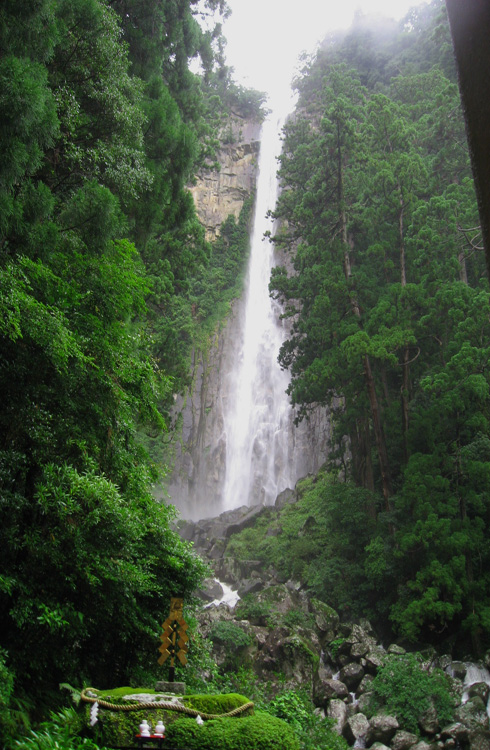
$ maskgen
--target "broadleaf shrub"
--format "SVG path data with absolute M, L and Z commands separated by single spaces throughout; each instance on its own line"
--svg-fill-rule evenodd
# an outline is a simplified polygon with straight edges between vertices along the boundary
M 451 719 L 454 705 L 447 676 L 440 670 L 427 671 L 422 667 L 421 660 L 414 654 L 405 654 L 401 655 L 387 655 L 385 662 L 379 669 L 377 674 L 369 687 L 373 694 L 371 701 L 371 709 L 373 713 L 381 708 L 396 716 L 403 729 L 419 734 L 418 719 L 433 706 L 437 712 L 440 724 L 448 723 Z
M 235 623 L 230 621 L 219 621 L 214 623 L 210 632 L 210 639 L 214 642 L 220 643 L 233 649 L 242 648 L 251 645 L 251 639 L 249 634 L 245 632 L 242 628 Z
M 306 690 L 286 690 L 280 694 L 268 704 L 266 709 L 269 713 L 285 720 L 294 728 L 299 740 L 301 750 L 316 750 L 320 748 L 324 750 L 348 750 L 348 745 L 345 739 L 332 730 L 333 721 L 329 719 L 323 719 L 314 713 L 314 706 Z

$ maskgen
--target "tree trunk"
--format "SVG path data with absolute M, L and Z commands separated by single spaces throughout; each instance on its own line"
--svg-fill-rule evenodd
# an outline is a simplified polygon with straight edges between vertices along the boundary
M 400 392 L 401 396 L 401 411 L 402 433 L 404 464 L 408 464 L 408 438 L 409 416 L 409 385 L 410 381 L 409 364 L 409 349 L 408 344 L 405 344 L 402 355 L 403 361 L 402 383 Z M 400 281 L 402 289 L 406 286 L 407 282 L 405 244 L 404 239 L 404 205 L 402 193 L 400 185 L 398 185 L 400 210 L 399 213 L 399 233 L 400 255 Z
M 390 510 L 390 499 L 393 493 L 391 479 L 391 474 L 388 457 L 385 438 L 381 420 L 376 390 L 369 357 L 365 354 L 364 361 L 364 372 L 370 405 L 377 449 L 380 466 L 383 494 L 385 501 L 386 510 Z
M 363 361 L 364 374 L 369 401 L 381 474 L 382 487 L 386 510 L 390 510 L 390 499 L 393 494 L 391 480 L 391 475 L 385 438 L 380 415 L 379 404 L 369 356 L 365 354 Z M 343 267 L 352 311 L 362 329 L 361 312 L 356 293 L 351 288 L 351 260 L 350 255 L 353 244 L 352 238 L 348 236 L 343 186 L 343 157 L 339 137 L 338 142 L 338 200 L 339 218 L 343 248 Z

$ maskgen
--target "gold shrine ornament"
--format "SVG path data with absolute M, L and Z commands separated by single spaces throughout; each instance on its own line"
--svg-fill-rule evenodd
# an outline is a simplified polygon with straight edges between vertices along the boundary
M 188 662 L 186 657 L 188 636 L 186 633 L 188 626 L 183 617 L 183 598 L 177 597 L 172 597 L 169 616 L 162 625 L 163 629 L 163 634 L 159 637 L 162 642 L 159 648 L 161 655 L 157 661 L 162 666 L 170 655 L 170 667 L 173 668 L 175 663 L 175 657 L 177 657 L 183 666 Z

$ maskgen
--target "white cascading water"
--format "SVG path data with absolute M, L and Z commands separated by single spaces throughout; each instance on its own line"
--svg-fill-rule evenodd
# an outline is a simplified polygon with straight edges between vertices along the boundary
M 468 702 L 471 687 L 475 684 L 483 683 L 490 686 L 490 671 L 484 666 L 482 664 L 468 663 L 464 680 L 464 687 L 462 699 L 462 703 Z M 490 718 L 490 697 L 487 702 L 487 714 Z
M 225 416 L 226 450 L 226 471 L 223 496 L 223 511 L 249 504 L 272 504 L 283 489 L 294 486 L 288 455 L 288 425 L 291 409 L 285 392 L 289 381 L 288 374 L 281 369 L 277 361 L 280 346 L 284 337 L 278 305 L 269 297 L 268 287 L 273 261 L 273 245 L 263 234 L 272 230 L 272 221 L 266 213 L 274 209 L 278 188 L 276 175 L 278 167 L 277 159 L 281 149 L 281 119 L 271 114 L 263 125 L 262 131 L 255 213 L 247 280 L 243 345 L 234 376 L 234 386 Z

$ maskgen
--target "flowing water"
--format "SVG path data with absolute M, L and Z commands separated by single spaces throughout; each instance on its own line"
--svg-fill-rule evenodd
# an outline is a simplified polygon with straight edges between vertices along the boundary
M 225 604 L 232 609 L 235 607 L 240 598 L 237 591 L 230 586 L 216 578 L 214 580 L 220 585 L 223 591 L 222 596 L 205 605 L 205 608 L 208 608 L 212 606 L 218 606 L 221 604 Z
M 277 360 L 281 344 L 287 336 L 279 304 L 270 298 L 268 288 L 272 266 L 282 264 L 283 259 L 275 257 L 274 245 L 264 234 L 275 230 L 268 214 L 275 206 L 278 190 L 277 174 L 284 117 L 272 113 L 262 126 L 255 207 L 250 253 L 243 297 L 236 305 L 227 327 L 215 349 L 220 355 L 210 369 L 207 363 L 197 372 L 195 393 L 190 394 L 183 416 L 183 453 L 168 486 L 170 497 L 184 518 L 196 521 L 216 516 L 244 505 L 273 504 L 280 493 L 287 488 L 293 489 L 297 481 L 308 474 L 316 473 L 326 460 L 331 432 L 331 422 L 326 408 L 317 408 L 310 419 L 295 427 L 293 410 L 286 392 L 289 381 L 288 373 L 282 370 Z M 216 374 L 208 379 L 201 392 L 199 383 L 204 381 L 204 371 Z
M 273 245 L 263 234 L 273 229 L 271 220 L 266 213 L 274 208 L 277 196 L 277 157 L 280 153 L 281 121 L 275 116 L 270 116 L 263 126 L 262 132 L 255 215 L 246 288 L 245 317 L 243 327 L 243 343 L 234 377 L 234 385 L 229 406 L 225 414 L 226 454 L 226 471 L 223 496 L 223 511 L 249 504 L 271 504 L 284 488 L 294 486 L 293 467 L 289 454 L 290 447 L 288 426 L 291 411 L 285 391 L 289 381 L 287 373 L 282 371 L 277 361 L 280 346 L 284 338 L 284 332 L 280 322 L 280 308 L 269 296 L 268 287 L 273 260 Z
M 464 680 L 462 703 L 468 702 L 471 687 L 476 684 L 485 684 L 490 687 L 490 671 L 484 666 L 480 664 L 468 663 Z M 490 697 L 487 702 L 487 714 L 490 718 Z

